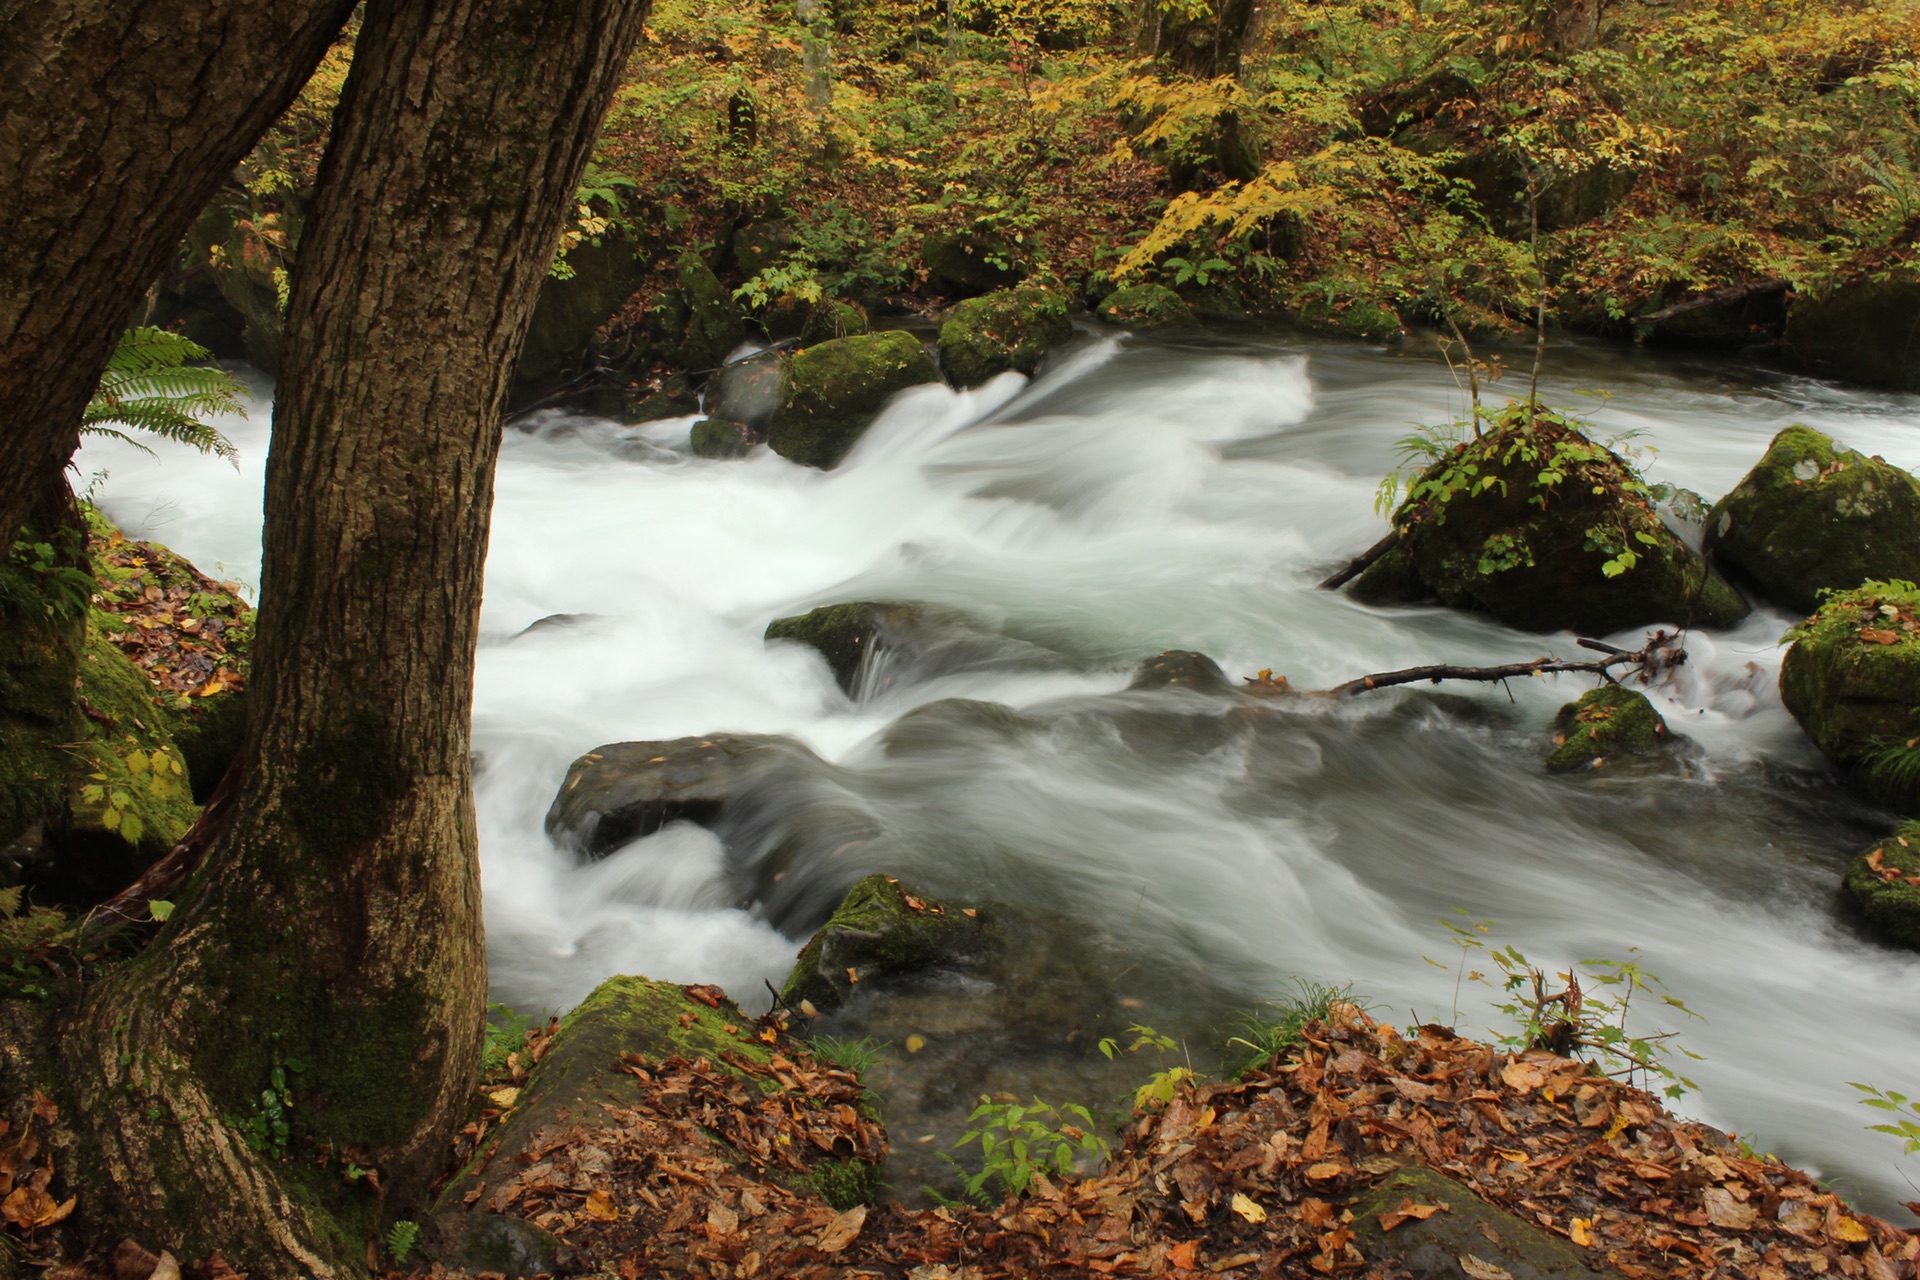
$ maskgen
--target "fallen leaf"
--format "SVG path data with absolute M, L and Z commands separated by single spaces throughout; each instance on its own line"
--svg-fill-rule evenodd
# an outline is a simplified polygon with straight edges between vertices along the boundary
M 1263 1207 L 1244 1194 L 1237 1193 L 1232 1196 L 1230 1208 L 1249 1223 L 1258 1224 L 1264 1222 L 1268 1215 Z
M 1188 1240 L 1169 1247 L 1166 1253 L 1167 1260 L 1176 1270 L 1191 1271 L 1196 1269 L 1195 1257 L 1198 1245 L 1198 1241 Z
M 844 1249 L 859 1235 L 867 1216 L 868 1210 L 866 1206 L 858 1206 L 838 1215 L 825 1227 L 814 1246 L 824 1253 L 837 1253 Z
M 1512 1062 L 1503 1068 L 1501 1074 L 1503 1082 L 1509 1087 L 1523 1094 L 1531 1091 L 1545 1082 L 1547 1075 L 1546 1071 L 1539 1063 L 1521 1060 Z
M 511 1086 L 504 1086 L 489 1091 L 486 1095 L 490 1103 L 504 1111 L 510 1109 L 516 1104 L 521 1092 L 519 1088 Z
M 14 1189 L 0 1204 L 0 1216 L 24 1231 L 30 1232 L 62 1221 L 73 1212 L 78 1199 L 70 1199 L 63 1203 L 55 1201 L 44 1189 L 30 1185 L 22 1185 Z
M 609 1195 L 603 1190 L 595 1189 L 589 1193 L 581 1211 L 583 1216 L 591 1220 L 603 1222 L 615 1222 L 620 1220 L 621 1214 Z
M 162 1251 L 149 1280 L 181 1280 L 181 1270 L 177 1261 L 171 1253 Z
M 1569 1238 L 1577 1245 L 1584 1247 L 1590 1247 L 1596 1242 L 1591 1230 L 1593 1223 L 1593 1219 L 1576 1217 L 1569 1222 Z
M 1337 1161 L 1326 1161 L 1310 1165 L 1305 1171 L 1305 1175 L 1309 1180 L 1320 1181 L 1338 1177 L 1350 1171 L 1345 1163 Z
M 1378 1214 L 1378 1218 L 1383 1231 L 1390 1232 L 1410 1220 L 1424 1220 L 1449 1207 L 1442 1204 L 1417 1204 L 1407 1196 L 1396 1209 Z
M 1900 638 L 1899 633 L 1891 630 L 1864 628 L 1859 631 L 1859 638 L 1862 643 L 1881 645 L 1890 645 L 1898 642 Z
M 706 1223 L 710 1239 L 733 1235 L 739 1230 L 739 1216 L 737 1212 L 723 1203 L 716 1202 L 709 1207 Z
M 1837 1240 L 1852 1243 L 1862 1243 L 1868 1241 L 1870 1237 L 1866 1228 L 1856 1219 L 1842 1215 L 1830 1226 L 1830 1235 Z
M 1459 1256 L 1458 1260 L 1462 1268 L 1472 1280 L 1513 1280 L 1511 1273 L 1472 1254 L 1464 1254 Z
M 696 1002 L 711 1008 L 718 1008 L 725 995 L 724 989 L 706 983 L 687 987 L 686 992 L 689 998 Z
M 1746 1230 L 1751 1228 L 1758 1219 L 1758 1211 L 1753 1207 L 1739 1202 L 1725 1189 L 1718 1187 L 1709 1187 L 1704 1193 L 1703 1198 L 1709 1222 L 1714 1226 L 1735 1230 Z M 1858 1239 L 1865 1240 L 1864 1230 Z

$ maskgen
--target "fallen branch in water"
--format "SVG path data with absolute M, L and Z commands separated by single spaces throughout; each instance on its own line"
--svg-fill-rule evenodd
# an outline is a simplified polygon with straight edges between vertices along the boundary
M 1640 649 L 1629 651 L 1595 640 L 1579 639 L 1579 646 L 1606 655 L 1602 659 L 1581 661 L 1544 657 L 1525 662 L 1479 667 L 1436 664 L 1362 676 L 1325 691 L 1328 696 L 1350 697 L 1375 689 L 1426 682 L 1436 684 L 1446 679 L 1495 683 L 1513 678 L 1568 673 L 1592 674 L 1617 683 L 1613 668 L 1628 667 L 1627 675 L 1642 674 L 1650 676 L 1677 668 L 1687 660 L 1680 634 L 1661 630 L 1654 632 Z
M 1375 563 L 1398 545 L 1402 534 L 1396 529 L 1390 529 L 1388 533 L 1365 551 L 1350 561 L 1347 565 L 1318 584 L 1319 589 L 1331 590 L 1339 588 Z
M 1636 325 L 1653 325 L 1719 304 L 1738 302 L 1785 292 L 1791 287 L 1787 281 L 1779 279 L 1769 279 L 1727 286 L 1694 296 L 1644 316 L 1633 317 L 1631 322 Z

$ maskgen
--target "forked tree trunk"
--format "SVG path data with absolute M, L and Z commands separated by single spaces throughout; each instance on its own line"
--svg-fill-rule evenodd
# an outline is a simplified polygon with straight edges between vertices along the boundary
M 645 13 L 647 0 L 370 0 L 296 269 L 268 468 L 262 596 L 235 813 L 165 931 L 88 999 L 66 1037 L 66 1058 L 128 1223 L 195 1256 L 214 1247 L 257 1278 L 342 1275 L 364 1264 L 368 1228 L 418 1200 L 464 1117 L 481 1052 L 485 975 L 469 753 L 471 691 L 483 562 L 505 391 L 568 204 Z M 292 1100 L 287 1158 L 251 1150 L 241 1137 L 249 1120 L 274 1118 L 261 1098 L 279 1070 Z M 379 1171 L 386 1201 L 343 1176 L 346 1159 Z
M 131 311 L 221 183 L 297 93 L 354 7 L 350 0 L 0 0 L 0 540 L 1 552 L 52 489 L 63 487 L 63 470 L 75 447 L 81 415 Z

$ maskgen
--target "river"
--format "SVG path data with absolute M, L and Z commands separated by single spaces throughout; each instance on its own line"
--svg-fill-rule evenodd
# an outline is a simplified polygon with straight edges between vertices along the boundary
M 1139 660 L 1172 647 L 1205 651 L 1236 678 L 1268 667 L 1303 690 L 1422 662 L 1491 663 L 1573 652 L 1572 636 L 1534 637 L 1440 608 L 1368 609 L 1313 584 L 1383 531 L 1372 497 L 1402 435 L 1462 410 L 1448 369 L 1420 343 L 1383 351 L 1256 334 L 1160 342 L 1085 333 L 1030 384 L 1013 374 L 970 394 L 921 387 L 900 396 L 839 470 L 815 473 L 760 450 L 740 462 L 692 458 L 684 419 L 635 427 L 551 412 L 515 426 L 502 448 L 473 727 L 494 998 L 527 1010 L 565 1009 L 611 973 L 716 983 L 755 1008 L 841 889 L 874 869 L 963 902 L 1018 902 L 1054 920 L 998 979 L 856 1005 L 834 1028 L 893 1042 L 879 1073 L 910 1187 L 981 1091 L 1103 1104 L 1155 1062 L 1104 1063 L 1091 1042 L 1139 1020 L 1181 1038 L 1204 1067 L 1236 1010 L 1286 995 L 1298 978 L 1345 984 L 1380 1017 L 1499 1029 L 1482 988 L 1456 993 L 1458 952 L 1441 921 L 1494 920 L 1488 939 L 1551 969 L 1588 957 L 1636 958 L 1704 1020 L 1648 1005 L 1646 1028 L 1679 1030 L 1697 1088 L 1680 1107 L 1819 1174 L 1882 1212 L 1910 1196 L 1896 1140 L 1872 1133 L 1849 1080 L 1920 1093 L 1920 956 L 1875 945 L 1838 908 L 1838 870 L 1891 820 L 1846 796 L 1780 704 L 1775 685 L 1787 615 L 1763 609 L 1735 631 L 1690 635 L 1688 667 L 1650 694 L 1690 746 L 1680 767 L 1564 778 L 1542 772 L 1554 710 L 1591 684 L 1578 678 L 1374 693 L 1337 707 L 1301 699 L 1241 718 L 1184 693 L 1122 694 Z M 1631 431 L 1649 476 L 1717 497 L 1739 480 L 1781 426 L 1803 421 L 1905 467 L 1920 465 L 1920 400 L 1611 348 L 1565 345 L 1550 352 L 1545 397 L 1590 414 L 1602 436 Z M 541 820 L 569 761 L 600 743 L 721 732 L 788 733 L 833 765 L 794 781 L 791 822 L 830 804 L 863 815 L 867 839 L 814 842 L 778 874 L 703 830 L 677 825 L 590 865 L 552 847 Z M 78 461 L 103 507 L 129 530 L 247 583 L 258 576 L 258 509 L 268 413 L 226 423 L 241 465 L 94 440 Z M 771 618 L 855 598 L 930 602 L 961 611 L 1007 640 L 991 662 L 899 672 L 856 702 L 812 651 L 760 639 Z

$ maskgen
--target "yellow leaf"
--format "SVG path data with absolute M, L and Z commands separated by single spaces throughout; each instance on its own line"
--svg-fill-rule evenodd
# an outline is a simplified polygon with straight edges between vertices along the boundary
M 1256 1224 L 1264 1222 L 1268 1215 L 1264 1208 L 1244 1194 L 1236 1193 L 1231 1200 L 1231 1210 L 1250 1223 Z
M 582 1209 L 582 1215 L 594 1221 L 609 1222 L 619 1221 L 621 1216 L 618 1209 L 605 1191 L 596 1189 L 590 1192 Z
M 916 1033 L 908 1036 L 905 1041 L 905 1045 L 909 1053 L 919 1053 L 925 1046 L 927 1042 L 925 1037 Z
M 1575 1217 L 1569 1224 L 1569 1237 L 1574 1243 L 1583 1247 L 1590 1247 L 1596 1242 L 1591 1230 L 1593 1223 L 1592 1219 Z
M 1834 1239 L 1851 1243 L 1864 1243 L 1870 1238 L 1866 1229 L 1858 1220 L 1841 1215 L 1831 1228 L 1830 1234 Z

